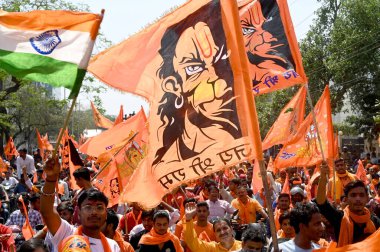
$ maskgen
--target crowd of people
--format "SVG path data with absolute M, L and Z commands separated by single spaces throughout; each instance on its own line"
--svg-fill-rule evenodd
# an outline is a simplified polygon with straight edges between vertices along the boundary
M 6 166 L 1 177 L 0 196 L 2 201 L 0 213 L 0 251 L 112 251 L 139 252 L 170 251 L 274 251 L 273 237 L 270 229 L 266 196 L 263 189 L 256 192 L 252 188 L 253 166 L 249 161 L 180 186 L 163 198 L 161 203 L 154 209 L 143 209 L 136 203 L 110 206 L 107 196 L 92 185 L 95 174 L 93 160 L 73 173 L 78 190 L 74 190 L 68 171 L 62 169 L 58 157 L 50 158 L 44 163 L 38 153 L 29 156 L 26 149 L 21 149 L 17 158 L 3 162 Z M 365 168 L 366 180 L 358 178 L 355 174 L 358 162 L 347 157 L 343 150 L 341 158 L 334 160 L 335 176 L 332 176 L 332 168 L 326 162 L 307 168 L 291 167 L 281 170 L 276 174 L 268 171 L 268 180 L 274 213 L 274 221 L 279 247 L 282 252 L 305 251 L 326 247 L 333 241 L 340 247 L 363 241 L 380 227 L 380 189 L 379 176 L 380 168 L 376 157 L 364 155 L 361 160 Z M 30 226 L 32 235 L 28 238 L 25 230 Z

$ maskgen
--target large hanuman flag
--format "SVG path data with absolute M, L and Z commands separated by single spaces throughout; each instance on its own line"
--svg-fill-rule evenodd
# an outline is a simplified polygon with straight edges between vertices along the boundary
M 6 156 L 7 160 L 11 161 L 10 160 L 14 157 L 12 156 L 18 156 L 18 152 L 14 144 L 13 138 L 11 137 L 9 137 L 8 141 L 4 149 L 4 153 Z
M 282 110 L 279 116 L 270 129 L 263 141 L 262 146 L 263 150 L 268 149 L 274 145 L 283 144 L 287 141 L 286 140 L 295 135 L 304 118 L 305 110 L 306 87 L 302 86 L 297 93 L 291 100 Z
M 317 137 L 317 132 L 313 120 L 311 112 L 301 125 L 296 135 L 285 144 L 277 156 L 275 162 L 275 166 L 278 168 L 284 168 L 292 166 L 309 166 L 317 164 L 323 160 L 319 143 Z M 331 161 L 335 158 L 332 118 L 330 102 L 330 92 L 328 86 L 326 86 L 325 90 L 314 108 L 314 112 L 316 117 L 324 154 L 327 160 Z
M 131 136 L 113 148 L 109 151 L 105 152 L 98 156 L 97 162 L 100 166 L 100 171 L 93 183 L 95 187 L 96 187 L 106 195 L 109 200 L 109 207 L 111 207 L 119 202 L 120 194 L 129 181 L 138 164 L 144 156 L 144 152 L 137 142 L 132 139 Z
M 95 106 L 93 102 L 91 100 L 91 106 L 93 114 L 94 121 L 96 126 L 103 128 L 104 128 L 108 129 L 113 127 L 113 122 L 101 114 Z
M 298 84 L 305 84 L 307 80 L 302 64 L 302 60 L 286 0 L 238 0 L 239 10 L 246 51 L 249 62 L 249 66 L 252 88 L 256 95 L 262 94 L 289 87 Z
M 79 151 L 86 154 L 91 156 L 96 157 L 105 152 L 110 150 L 121 143 L 128 135 L 132 135 L 138 133 L 134 138 L 137 143 L 144 148 L 144 147 L 148 141 L 147 124 L 147 120 L 146 115 L 142 107 L 141 110 L 135 115 L 129 118 L 125 121 L 119 124 L 108 130 L 104 131 L 100 134 L 89 139 L 82 145 L 79 147 Z
M 148 152 L 133 175 L 122 196 L 122 201 L 137 202 L 147 208 L 151 208 L 159 204 L 163 196 L 184 182 L 207 175 L 256 156 L 262 159 L 261 144 L 256 113 L 249 80 L 248 67 L 239 20 L 238 11 L 235 1 L 215 1 L 196 0 L 188 2 L 141 32 L 94 57 L 90 63 L 89 70 L 102 81 L 116 88 L 143 96 L 150 101 Z
M 71 97 L 78 93 L 88 64 L 101 21 L 101 16 L 96 14 L 65 11 L 39 10 L 28 12 L 7 12 L 0 10 L 0 68 L 12 75 L 19 78 L 46 83 L 56 86 L 61 86 L 71 90 Z

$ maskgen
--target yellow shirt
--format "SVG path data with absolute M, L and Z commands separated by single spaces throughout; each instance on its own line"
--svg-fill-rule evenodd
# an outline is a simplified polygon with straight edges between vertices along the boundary
M 238 241 L 236 239 L 232 247 L 228 250 L 225 248 L 221 246 L 221 244 L 214 241 L 212 242 L 208 242 L 200 240 L 195 233 L 193 219 L 185 224 L 186 228 L 185 229 L 184 236 L 187 247 L 189 247 L 192 251 L 203 252 L 225 252 L 239 250 L 243 247 L 242 246 L 241 241 Z
M 241 221 L 240 224 L 244 224 L 255 223 L 256 221 L 256 212 L 262 209 L 263 208 L 257 200 L 248 197 L 248 202 L 245 204 L 238 199 L 234 199 L 231 203 L 231 204 L 235 209 L 240 210 L 238 214 Z

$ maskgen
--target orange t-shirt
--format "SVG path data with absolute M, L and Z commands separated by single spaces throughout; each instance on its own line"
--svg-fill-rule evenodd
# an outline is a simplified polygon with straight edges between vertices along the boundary
M 216 237 L 213 229 L 213 225 L 209 222 L 208 221 L 207 226 L 204 227 L 198 226 L 196 220 L 194 223 L 194 229 L 197 235 L 197 237 L 201 239 L 202 240 L 212 241 L 216 241 Z M 183 225 L 183 228 L 181 234 L 180 240 L 183 241 L 185 240 L 184 235 L 186 229 L 186 225 Z M 185 252 L 192 252 L 187 246 Z M 206 233 L 207 237 L 205 237 L 205 235 Z
M 238 214 L 240 219 L 240 224 L 247 224 L 256 222 L 256 212 L 262 209 L 264 209 L 263 208 L 257 200 L 250 198 L 248 198 L 248 203 L 244 204 L 238 199 L 236 199 L 232 200 L 231 204 L 235 209 L 240 210 Z

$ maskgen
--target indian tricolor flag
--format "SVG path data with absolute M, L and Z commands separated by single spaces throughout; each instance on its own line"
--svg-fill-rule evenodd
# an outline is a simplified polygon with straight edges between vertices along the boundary
M 7 12 L 0 10 L 0 68 L 17 78 L 46 83 L 58 87 L 58 86 L 67 88 L 71 90 L 70 98 L 78 93 L 83 80 L 102 18 L 102 16 L 97 14 L 66 11 L 62 11 L 40 10 L 28 12 Z

